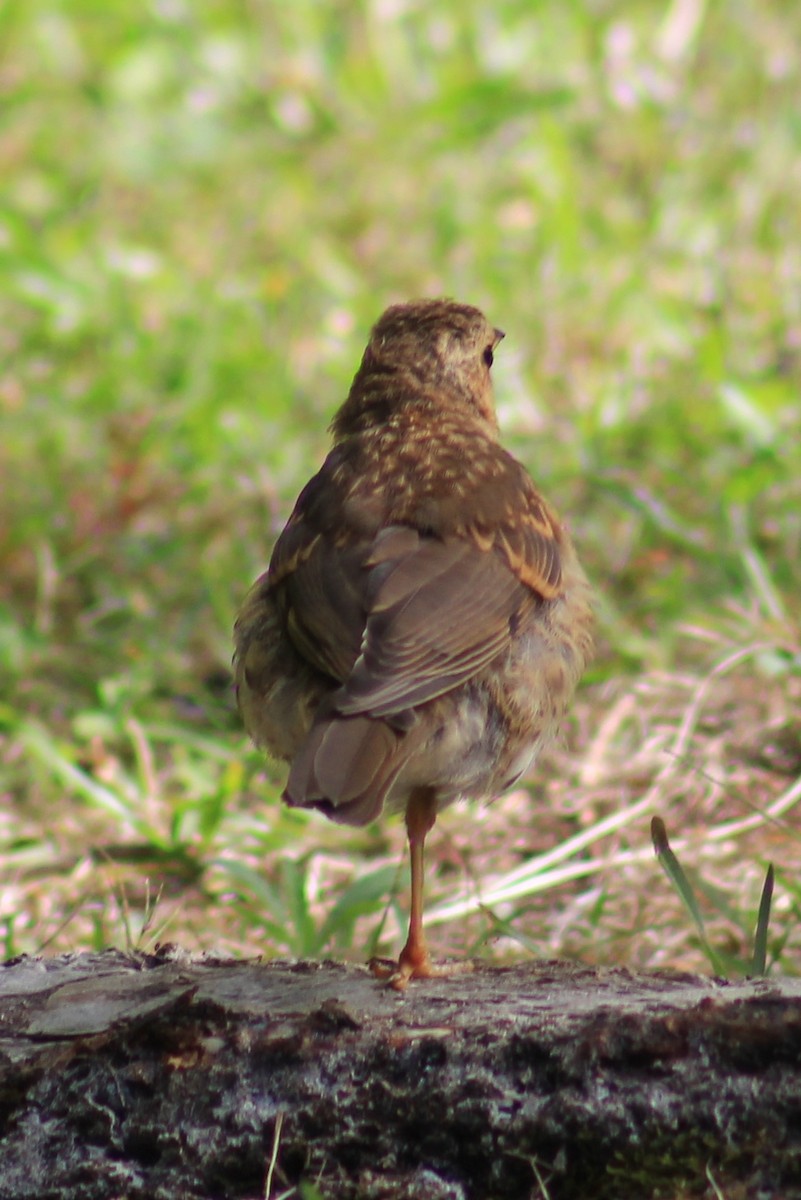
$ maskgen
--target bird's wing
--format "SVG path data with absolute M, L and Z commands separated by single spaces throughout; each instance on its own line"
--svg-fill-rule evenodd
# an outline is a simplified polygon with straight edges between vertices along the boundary
M 270 566 L 271 585 L 283 610 L 287 632 L 297 652 L 319 671 L 341 684 L 347 679 L 360 652 L 366 617 L 364 598 L 365 573 L 362 566 L 366 551 L 364 543 L 358 540 L 343 542 L 329 534 L 317 532 L 299 515 L 293 517 L 276 544 Z
M 334 698 L 334 708 L 342 715 L 394 716 L 448 691 L 481 672 L 526 626 L 541 603 L 561 593 L 562 531 L 523 470 L 514 464 L 513 512 L 500 502 L 498 490 L 491 489 L 463 515 L 453 514 L 448 528 L 434 534 L 404 523 L 371 530 L 368 523 L 322 515 L 318 498 L 325 493 L 313 483 L 301 498 L 275 549 L 269 574 L 285 612 L 286 627 L 295 649 L 310 663 L 341 685 Z
M 443 540 L 427 537 L 408 527 L 389 527 L 377 537 L 366 565 L 369 576 L 366 596 L 368 612 L 361 651 L 335 704 L 341 715 L 364 713 L 373 716 L 392 716 L 453 689 L 480 672 L 509 645 L 514 633 L 526 626 L 540 599 L 528 586 L 524 586 L 494 548 L 482 549 L 474 543 L 455 536 Z

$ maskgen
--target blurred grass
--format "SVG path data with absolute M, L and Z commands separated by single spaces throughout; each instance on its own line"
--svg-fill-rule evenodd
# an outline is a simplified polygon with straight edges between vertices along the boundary
M 494 372 L 505 439 L 568 518 L 600 595 L 601 643 L 581 724 L 589 729 L 605 715 L 604 688 L 659 671 L 703 675 L 742 647 L 759 646 L 749 663 L 754 686 L 787 699 L 799 678 L 798 600 L 801 552 L 801 117 L 801 10 L 788 0 L 611 4 L 392 0 L 308 2 L 154 0 L 150 6 L 10 0 L 0 9 L 0 655 L 1 926 L 7 951 L 117 939 L 147 922 L 143 879 L 162 880 L 174 936 L 188 942 L 296 952 L 349 949 L 363 915 L 380 912 L 396 833 L 342 831 L 279 809 L 280 773 L 247 748 L 230 700 L 230 624 L 248 583 L 260 572 L 296 491 L 325 453 L 327 420 L 344 395 L 372 322 L 388 301 L 447 293 L 482 306 L 508 334 Z M 125 865 L 133 845 L 154 852 L 152 865 Z

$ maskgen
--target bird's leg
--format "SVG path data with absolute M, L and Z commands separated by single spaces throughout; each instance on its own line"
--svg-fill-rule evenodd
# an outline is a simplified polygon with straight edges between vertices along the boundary
M 376 977 L 387 980 L 390 986 L 399 991 L 404 991 L 412 978 L 429 978 L 472 971 L 473 965 L 468 961 L 435 966 L 431 961 L 423 928 L 424 846 L 426 837 L 434 825 L 437 811 L 436 790 L 431 787 L 421 786 L 413 790 L 408 801 L 405 817 L 411 862 L 411 903 L 408 936 L 397 963 L 383 959 L 371 959 L 370 967 Z
M 432 965 L 423 929 L 424 847 L 426 837 L 435 823 L 436 815 L 436 791 L 430 787 L 418 787 L 412 791 L 407 807 L 405 816 L 411 863 L 411 904 L 408 937 L 397 964 L 379 959 L 371 960 L 371 968 L 377 977 L 385 979 L 397 990 L 404 990 L 412 978 L 425 978 L 448 973 Z
M 433 827 L 436 817 L 436 795 L 434 789 L 429 787 L 420 787 L 413 790 L 408 803 L 405 816 L 410 853 L 411 877 L 411 903 L 408 935 L 406 943 L 399 957 L 398 969 L 391 981 L 395 989 L 402 990 L 411 978 L 430 977 L 439 973 L 431 962 L 423 928 L 424 860 L 425 838 Z

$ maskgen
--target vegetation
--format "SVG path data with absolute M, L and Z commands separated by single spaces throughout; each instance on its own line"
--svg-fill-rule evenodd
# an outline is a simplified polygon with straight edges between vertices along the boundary
M 279 806 L 282 772 L 247 746 L 230 693 L 231 622 L 246 588 L 262 569 L 296 492 L 325 454 L 327 420 L 343 398 L 373 320 L 391 300 L 444 293 L 481 305 L 508 334 L 494 368 L 504 438 L 567 518 L 599 595 L 599 652 L 564 738 L 523 787 L 486 808 L 453 808 L 436 826 L 428 875 L 434 946 L 489 955 L 575 954 L 594 961 L 703 967 L 703 947 L 653 857 L 648 821 L 661 816 L 685 870 L 703 880 L 704 935 L 733 961 L 748 959 L 768 860 L 777 876 L 766 954 L 790 971 L 797 961 L 800 845 L 794 816 L 801 768 L 799 591 L 801 587 L 801 59 L 801 9 L 789 0 L 558 3 L 388 0 L 156 0 L 149 4 L 9 0 L 0 10 L 0 798 L 0 948 L 5 954 L 163 940 L 242 953 L 352 955 L 396 948 L 407 889 L 398 821 L 355 832 Z

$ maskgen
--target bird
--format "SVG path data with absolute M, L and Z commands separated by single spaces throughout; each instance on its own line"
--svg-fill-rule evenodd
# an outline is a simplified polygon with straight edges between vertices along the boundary
M 386 812 L 403 812 L 410 851 L 411 895 L 408 936 L 396 964 L 374 963 L 375 972 L 396 988 L 449 971 L 432 960 L 423 929 L 424 845 L 438 813 L 457 799 L 492 799 L 515 783 L 557 732 L 593 649 L 593 595 L 565 527 L 518 460 L 500 445 L 490 369 L 503 334 L 478 308 L 449 299 L 423 299 L 389 306 L 375 324 L 346 399 L 331 421 L 332 447 L 319 470 L 303 488 L 264 571 L 246 596 L 235 625 L 234 682 L 243 723 L 256 745 L 289 765 L 283 800 L 290 806 L 318 810 L 337 823 L 362 827 Z

